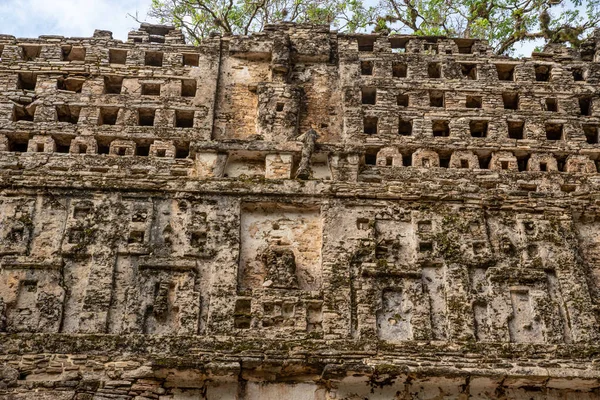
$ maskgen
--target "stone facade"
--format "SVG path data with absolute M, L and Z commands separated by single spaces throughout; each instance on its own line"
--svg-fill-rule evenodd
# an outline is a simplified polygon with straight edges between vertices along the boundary
M 143 25 L 124 42 L 113 40 L 110 32 L 97 30 L 91 38 L 42 37 L 30 40 L 0 35 L 0 399 L 320 400 L 333 399 L 600 399 L 600 145 L 600 30 L 578 51 L 553 45 L 525 60 L 494 56 L 484 41 L 440 37 L 343 35 L 321 26 L 281 24 L 248 37 L 212 37 L 198 46 L 185 45 L 181 32 L 167 26 Z

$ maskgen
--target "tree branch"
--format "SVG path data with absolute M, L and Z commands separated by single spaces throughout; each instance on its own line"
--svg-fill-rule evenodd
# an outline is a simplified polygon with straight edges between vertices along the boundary
M 259 9 L 264 7 L 266 4 L 266 0 L 262 0 L 261 4 L 256 4 L 256 5 L 253 12 L 249 18 L 247 23 L 245 27 L 244 28 L 244 35 L 248 35 L 250 26 L 252 22 L 255 18 L 257 14 Z

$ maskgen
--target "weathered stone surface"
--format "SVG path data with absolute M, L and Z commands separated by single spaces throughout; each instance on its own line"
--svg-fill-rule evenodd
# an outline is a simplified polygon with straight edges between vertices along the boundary
M 0 34 L 0 399 L 212 399 L 266 400 L 293 399 L 600 399 L 600 241 L 600 182 L 598 178 L 600 111 L 600 31 L 583 45 L 583 53 L 553 45 L 523 60 L 494 56 L 484 41 L 440 37 L 343 35 L 324 27 L 285 23 L 246 37 L 213 37 L 196 46 L 186 45 L 182 33 L 170 26 L 144 24 L 123 43 L 100 29 L 90 38 L 42 37 L 28 40 Z

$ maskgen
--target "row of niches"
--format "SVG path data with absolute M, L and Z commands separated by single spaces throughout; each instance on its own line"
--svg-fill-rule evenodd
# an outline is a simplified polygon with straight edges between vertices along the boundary
M 542 82 L 563 84 L 577 82 L 583 83 L 591 78 L 597 78 L 600 74 L 600 69 L 582 65 L 566 66 L 558 66 L 550 64 L 518 63 L 461 63 L 447 61 L 443 63 L 439 61 L 412 63 L 405 61 L 361 60 L 358 65 L 362 76 L 424 79 L 422 78 L 457 80 L 455 79 L 491 81 Z
M 186 97 L 195 97 L 197 92 L 197 79 L 181 79 L 133 78 L 117 75 L 108 75 L 96 78 L 90 78 L 84 75 L 65 75 L 58 77 L 38 74 L 31 72 L 20 72 L 16 77 L 15 88 L 25 91 L 36 91 L 36 88 L 45 90 L 54 86 L 57 90 L 76 93 L 93 94 L 123 94 L 140 96 Z
M 364 156 L 362 164 L 366 167 L 372 166 L 379 167 L 449 168 L 454 169 L 471 169 L 518 172 L 561 172 L 589 174 L 598 172 L 600 165 L 599 160 L 594 161 L 586 155 L 578 154 L 556 154 L 541 152 L 531 152 L 493 151 L 485 150 L 481 151 L 463 150 L 446 151 L 423 148 L 415 150 L 403 150 L 393 146 L 389 146 L 378 149 L 374 148 L 368 149 Z
M 117 156 L 136 156 L 173 159 L 184 159 L 189 157 L 189 142 L 164 140 L 134 140 L 105 137 L 97 138 L 90 136 L 80 136 L 72 137 L 61 135 L 54 137 L 50 135 L 35 135 L 31 138 L 18 135 L 0 135 L 0 151 L 7 151 L 19 153 L 59 153 L 77 155 L 88 155 L 103 154 Z
M 80 105 L 66 104 L 49 106 L 33 104 L 13 104 L 11 120 L 15 122 L 19 121 L 42 122 L 55 122 L 71 124 L 114 125 L 159 127 L 193 128 L 203 120 L 205 112 L 198 112 L 192 109 L 160 109 L 147 107 L 130 109 L 117 106 L 88 107 Z
M 234 328 L 239 329 L 270 329 L 275 328 L 294 332 L 301 335 L 303 330 L 314 338 L 320 338 L 323 330 L 323 323 L 322 300 L 300 300 L 291 296 L 283 299 L 279 296 L 276 298 L 259 299 L 245 298 L 238 298 L 235 303 L 234 314 Z
M 352 44 L 355 45 L 359 52 L 375 52 L 379 53 L 384 52 L 417 54 L 421 53 L 434 55 L 438 54 L 455 55 L 453 54 L 470 55 L 485 55 L 491 51 L 490 47 L 484 42 L 480 40 L 459 38 L 452 39 L 435 37 L 414 37 L 394 35 L 379 37 L 368 35 L 358 35 L 352 39 Z
M 517 110 L 566 114 L 586 116 L 600 115 L 600 96 L 588 94 L 566 94 L 561 96 L 544 94 L 537 95 L 530 92 L 520 92 L 516 90 L 497 92 L 490 91 L 486 93 L 479 91 L 448 91 L 436 89 L 428 90 L 411 90 L 385 89 L 373 87 L 362 87 L 360 94 L 361 104 L 375 110 L 379 107 L 369 107 L 374 106 L 411 108 L 480 109 L 488 111 L 495 110 Z M 346 102 L 353 102 L 355 95 L 347 91 Z
M 581 143 L 594 144 L 599 143 L 600 122 L 595 120 L 587 123 L 573 122 L 565 120 L 527 121 L 523 119 L 503 119 L 483 116 L 455 118 L 441 116 L 435 117 L 414 117 L 407 115 L 397 116 L 388 114 L 381 117 L 377 116 L 364 116 L 362 123 L 362 134 L 369 136 L 378 136 L 390 138 L 415 136 L 422 137 L 486 138 L 492 140 L 512 139 L 519 140 L 531 139 L 555 142 L 562 141 L 576 141 Z
M 97 63 L 98 61 L 115 65 L 142 66 L 160 67 L 165 66 L 188 66 L 195 67 L 199 66 L 200 54 L 192 52 L 181 53 L 177 52 L 166 52 L 155 49 L 144 50 L 136 48 L 132 49 L 92 49 L 92 51 L 84 46 L 78 46 L 62 44 L 48 45 L 33 44 L 15 45 L 0 45 L 0 62 L 38 62 L 57 61 L 82 63 Z M 86 57 L 90 52 L 92 56 Z
M 467 169 L 476 170 L 489 170 L 513 172 L 559 172 L 593 174 L 599 172 L 600 160 L 594 160 L 587 155 L 577 154 L 523 151 L 459 150 L 436 150 L 429 148 L 411 149 L 388 146 L 381 148 L 367 148 L 357 165 L 367 169 L 371 167 L 382 168 L 394 167 Z M 31 138 L 17 135 L 1 135 L 0 140 L 0 151 L 27 153 L 86 155 L 134 156 L 173 159 L 189 158 L 191 145 L 187 142 L 165 140 L 127 139 L 108 137 L 76 136 L 76 137 L 41 135 L 35 135 Z M 289 179 L 293 177 L 298 165 L 298 158 L 296 154 L 288 152 L 273 153 L 264 151 L 198 151 L 195 156 L 198 176 L 208 178 L 264 177 L 268 179 Z M 330 180 L 339 174 L 332 170 L 334 165 L 340 162 L 338 154 L 318 153 L 312 156 L 310 179 Z

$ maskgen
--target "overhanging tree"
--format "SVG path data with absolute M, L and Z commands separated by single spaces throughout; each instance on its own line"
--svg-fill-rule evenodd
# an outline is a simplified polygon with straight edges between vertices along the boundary
M 430 0 L 381 0 L 379 7 L 378 29 L 385 29 L 425 35 L 445 35 L 459 37 L 487 39 L 498 54 L 510 53 L 514 45 L 521 42 L 539 39 L 546 43 L 569 43 L 575 47 L 600 24 L 600 1 L 595 0 Z
M 509 54 L 517 43 L 538 39 L 546 43 L 568 43 L 576 48 L 600 23 L 600 0 L 380 0 L 378 4 L 369 5 L 370 0 L 333 1 L 319 0 L 153 0 L 150 15 L 161 20 L 179 26 L 191 40 L 197 42 L 215 32 L 222 34 L 248 34 L 262 29 L 265 24 L 284 21 L 329 24 L 335 28 L 345 32 L 370 31 L 424 35 L 445 35 L 455 37 L 487 39 L 498 54 Z
M 183 30 L 187 37 L 197 42 L 214 32 L 222 34 L 237 34 L 246 35 L 252 32 L 260 31 L 266 24 L 285 21 L 324 24 L 333 24 L 341 30 L 354 31 L 367 28 L 377 17 L 375 13 L 376 7 L 364 7 L 360 0 L 343 1 L 338 0 L 198 0 L 153 0 L 149 15 L 164 22 L 172 23 Z

